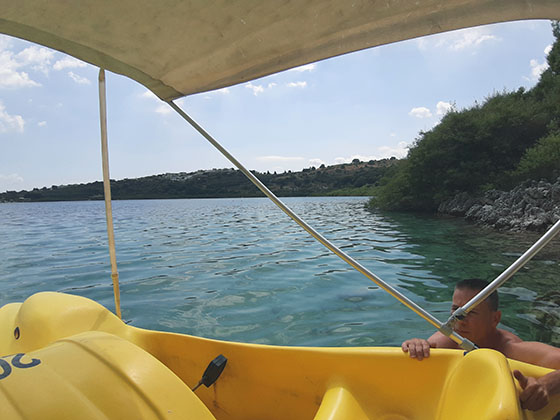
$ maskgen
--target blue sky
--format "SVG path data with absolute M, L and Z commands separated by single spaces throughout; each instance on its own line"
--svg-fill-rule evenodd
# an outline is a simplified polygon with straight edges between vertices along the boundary
M 532 87 L 546 66 L 546 55 L 554 39 L 549 21 L 526 21 L 479 27 L 402 42 L 330 59 L 218 91 L 196 95 L 179 100 L 180 106 L 204 127 L 247 167 L 259 171 L 300 170 L 307 167 L 348 162 L 355 158 L 365 160 L 404 156 L 420 131 L 433 128 L 451 106 L 461 110 L 497 91 Z M 97 80 L 98 69 L 55 51 L 0 34 L 0 192 L 102 180 Z M 141 85 L 118 75 L 107 73 L 109 153 L 112 179 L 124 179 L 170 172 L 184 172 L 232 166 L 185 122 Z

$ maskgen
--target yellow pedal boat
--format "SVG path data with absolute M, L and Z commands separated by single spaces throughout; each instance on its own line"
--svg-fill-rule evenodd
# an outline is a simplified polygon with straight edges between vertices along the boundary
M 434 350 L 430 358 L 421 362 L 413 361 L 398 348 L 316 348 L 282 347 L 234 343 L 129 327 L 104 307 L 86 298 L 46 291 L 0 308 L 0 419 L 7 419 L 239 419 L 260 420 L 465 419 L 551 419 L 560 409 L 560 398 L 555 396 L 546 408 L 534 414 L 521 409 L 518 399 L 519 388 L 511 373 L 514 368 L 537 378 L 550 370 L 513 361 L 492 350 Z M 357 0 L 299 0 L 283 1 L 261 0 L 164 1 L 108 0 L 57 1 L 49 0 L 0 0 L 0 32 L 53 48 L 100 67 L 100 106 L 104 176 L 116 310 L 121 315 L 111 217 L 103 68 L 127 76 L 144 85 L 188 121 L 281 208 L 325 246 L 396 297 L 396 291 L 320 236 L 293 214 L 246 169 L 172 101 L 186 95 L 218 89 L 333 56 L 411 38 L 478 25 L 522 19 L 560 19 L 560 0 Z M 210 386 L 191 391 L 199 382 L 209 362 L 221 354 L 228 360 L 221 376 Z M 404 298 L 401 302 L 439 328 L 441 323 Z
M 420 362 L 411 359 L 398 348 L 313 348 L 268 346 L 211 340 L 185 335 L 140 329 L 127 325 L 104 307 L 87 298 L 51 292 L 34 294 L 24 302 L 8 304 L 0 309 L 0 365 L 0 419 L 260 419 L 371 420 L 424 419 L 551 419 L 560 409 L 560 398 L 555 397 L 546 408 L 535 413 L 522 410 L 518 401 L 518 386 L 511 373 L 514 368 L 537 378 L 550 370 L 506 359 L 498 352 L 481 349 L 465 354 L 459 350 L 434 349 L 430 358 Z M 229 359 L 223 373 L 213 385 L 192 392 L 210 361 L 220 354 Z

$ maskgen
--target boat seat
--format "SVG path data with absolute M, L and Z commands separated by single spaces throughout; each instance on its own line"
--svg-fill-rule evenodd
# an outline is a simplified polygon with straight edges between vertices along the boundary
M 105 332 L 94 331 L 82 333 L 61 339 L 43 348 L 25 354 L 21 353 L 0 358 L 0 419 L 15 419 L 173 419 L 211 420 L 215 418 L 208 409 L 190 389 L 169 369 L 152 355 L 129 341 Z

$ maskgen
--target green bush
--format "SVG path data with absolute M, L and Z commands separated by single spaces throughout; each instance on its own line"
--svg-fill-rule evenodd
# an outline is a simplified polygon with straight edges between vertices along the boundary
M 520 161 L 516 169 L 513 173 L 513 178 L 519 181 L 530 179 L 538 180 L 545 179 L 552 181 L 556 179 L 560 174 L 560 132 L 546 137 L 542 139 L 533 147 L 527 149 Z

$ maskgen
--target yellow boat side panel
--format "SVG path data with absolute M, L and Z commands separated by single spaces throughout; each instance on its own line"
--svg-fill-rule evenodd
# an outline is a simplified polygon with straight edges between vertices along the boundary
M 208 420 L 214 418 L 206 407 L 183 382 L 164 365 L 144 350 L 122 338 L 103 332 L 86 332 L 56 342 L 40 350 L 2 357 L 0 361 L 2 368 L 0 378 L 0 419 L 13 419 L 177 419 Z
M 421 362 L 411 359 L 398 348 L 314 348 L 267 346 L 219 341 L 184 335 L 145 330 L 126 325 L 102 306 L 85 298 L 54 293 L 41 293 L 31 297 L 22 304 L 9 304 L 0 309 L 0 355 L 11 355 L 0 358 L 0 419 L 37 418 L 185 418 L 230 420 L 243 419 L 289 420 L 434 419 L 550 419 L 560 408 L 560 397 L 554 397 L 546 409 L 533 413 L 522 410 L 518 402 L 518 386 L 511 373 L 513 368 L 538 378 L 551 370 L 512 361 L 492 350 L 477 350 L 465 356 L 458 350 L 433 349 L 431 357 Z M 200 379 L 209 362 L 220 354 L 228 358 L 227 366 L 218 381 L 210 387 L 200 387 L 195 396 L 190 390 Z M 7 364 L 10 374 L 2 374 Z M 33 367 L 35 359 L 42 362 Z

